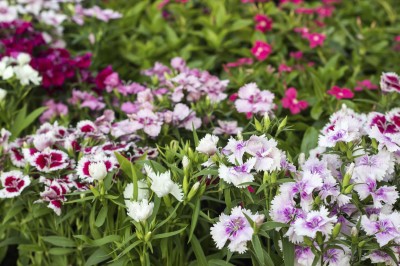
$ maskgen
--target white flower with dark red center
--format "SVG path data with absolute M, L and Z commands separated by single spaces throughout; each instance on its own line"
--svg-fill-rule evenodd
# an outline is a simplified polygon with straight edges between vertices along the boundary
M 116 167 L 117 163 L 116 159 L 113 157 L 109 157 L 102 153 L 97 154 L 85 156 L 80 159 L 76 168 L 77 174 L 81 180 L 88 182 L 92 182 L 96 179 L 97 175 L 97 172 L 94 172 L 95 168 L 98 170 L 97 167 L 102 167 L 101 171 L 98 172 L 103 174 L 108 173 L 111 171 Z M 103 166 L 99 166 L 102 165 L 97 163 L 101 163 L 104 165 L 106 172 L 103 172 L 104 170 Z M 92 169 L 93 173 L 90 170 L 92 164 L 93 164 Z
M 120 152 L 129 150 L 130 147 L 133 146 L 133 143 L 127 143 L 123 142 L 115 143 L 111 142 L 107 142 L 101 146 L 102 151 L 107 154 L 114 154 L 114 152 Z
M 101 161 L 97 162 L 93 162 L 89 164 L 89 168 L 88 168 L 90 176 L 95 180 L 103 180 L 107 175 L 107 169 L 105 163 Z
M 48 207 L 52 209 L 57 215 L 61 215 L 61 211 L 62 203 L 67 200 L 66 199 L 65 194 L 69 193 L 70 191 L 68 185 L 61 180 L 51 180 L 44 177 L 40 177 L 39 182 L 45 184 L 45 189 L 44 191 L 40 193 L 41 199 L 34 202 L 35 203 L 49 202 Z
M 160 198 L 169 194 L 173 195 L 178 201 L 182 201 L 183 199 L 183 192 L 180 186 L 176 183 L 172 181 L 170 171 L 169 171 L 162 173 L 155 173 L 150 166 L 146 165 L 145 164 L 145 168 L 147 175 L 151 181 L 151 190 L 153 190 L 156 194 Z
M 24 176 L 22 172 L 16 170 L 8 172 L 5 172 L 0 175 L 0 178 L 3 188 L 0 192 L 0 198 L 12 198 L 20 195 L 21 193 L 30 183 L 31 182 L 28 176 Z
M 35 153 L 29 160 L 30 164 L 35 167 L 40 171 L 48 173 L 49 172 L 60 170 L 66 168 L 69 164 L 69 162 L 68 155 L 64 152 L 57 150 L 49 149 L 49 148 L 45 150 L 44 151 Z
M 208 134 L 203 138 L 201 139 L 196 149 L 198 152 L 203 153 L 209 155 L 214 155 L 217 150 L 217 144 L 219 139 L 217 136 L 209 134 Z
M 262 222 L 264 219 L 264 215 L 259 215 L 258 213 L 252 214 L 248 209 L 242 209 L 239 205 L 231 210 L 231 215 L 227 215 L 223 213 L 219 216 L 219 221 L 211 227 L 211 235 L 218 249 L 222 249 L 227 241 L 229 241 L 228 249 L 232 252 L 237 252 L 241 254 L 247 251 L 247 242 L 251 241 L 254 230 L 244 214 L 246 214 L 251 220 L 256 221 Z
M 246 152 L 255 157 L 256 161 L 254 168 L 258 171 L 273 171 L 281 169 L 281 159 L 283 155 L 282 151 L 277 148 L 277 142 L 273 139 L 268 139 L 264 136 L 266 135 L 258 136 L 253 135 L 247 142 L 246 148 Z
M 387 73 L 382 73 L 380 83 L 381 90 L 387 92 L 392 92 L 394 91 L 399 93 L 400 91 L 400 80 L 399 76 L 395 73 L 391 72 Z
M 78 122 L 77 126 L 77 130 L 80 134 L 84 135 L 88 135 L 94 134 L 98 132 L 98 130 L 95 124 L 91 121 L 87 120 L 83 120 L 83 121 Z
M 242 184 L 246 183 L 251 182 L 255 179 L 254 178 L 253 174 L 251 174 L 251 170 L 252 170 L 256 162 L 256 158 L 251 158 L 245 163 L 237 166 L 229 167 L 228 167 L 222 164 L 221 165 L 218 171 L 219 175 L 219 177 L 229 184 L 233 184 L 237 187 L 242 188 L 249 186 L 247 184 L 243 185 Z
M 323 235 L 327 236 L 331 233 L 335 223 L 337 222 L 337 216 L 329 217 L 329 213 L 326 207 L 322 206 L 319 211 L 310 211 L 305 218 L 300 218 L 295 221 L 293 225 L 294 231 L 298 236 L 307 236 L 311 238 L 315 238 L 317 232 L 321 232 Z
M 147 199 L 143 199 L 140 201 L 125 201 L 125 203 L 127 207 L 127 215 L 137 222 L 141 222 L 145 221 L 148 217 L 150 217 L 153 211 L 154 205 L 153 201 L 149 203 Z
M 11 144 L 9 148 L 9 154 L 11 162 L 14 166 L 19 167 L 23 167 L 26 165 L 26 161 L 23 153 L 19 147 L 17 146 L 19 145 Z

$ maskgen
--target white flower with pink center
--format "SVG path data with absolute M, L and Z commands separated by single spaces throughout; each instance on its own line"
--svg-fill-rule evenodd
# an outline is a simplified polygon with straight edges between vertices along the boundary
M 20 195 L 21 193 L 31 182 L 28 176 L 24 176 L 22 172 L 16 170 L 12 170 L 14 171 L 5 172 L 0 175 L 0 178 L 3 188 L 0 192 L 0 198 L 12 198 Z
M 239 206 L 232 208 L 231 215 L 227 215 L 223 213 L 220 215 L 219 220 L 211 229 L 211 235 L 218 249 L 222 249 L 229 239 L 229 243 L 228 248 L 231 252 L 237 252 L 241 254 L 247 251 L 247 242 L 251 241 L 254 230 L 244 214 L 245 214 L 253 220 L 258 222 L 256 223 L 261 223 L 264 219 L 264 215 L 259 215 L 258 213 L 252 214 L 248 209 L 243 209 Z
M 92 182 L 100 176 L 104 175 L 105 170 L 108 173 L 112 171 L 116 167 L 117 163 L 116 159 L 113 157 L 109 157 L 102 153 L 98 153 L 100 154 L 85 156 L 80 159 L 76 168 L 77 173 L 80 178 L 84 181 L 88 182 Z M 98 175 L 99 172 L 102 175 Z
M 294 231 L 298 236 L 306 236 L 312 238 L 316 237 L 317 232 L 321 232 L 323 235 L 327 236 L 331 233 L 335 223 L 337 222 L 337 216 L 329 217 L 329 212 L 326 207 L 322 206 L 319 211 L 310 211 L 305 218 L 301 218 L 297 219 L 293 225 Z
M 69 160 L 68 156 L 65 152 L 57 150 L 49 149 L 43 150 L 45 151 L 34 153 L 33 157 L 29 158 L 30 164 L 35 167 L 40 171 L 48 173 L 66 168 L 69 164 Z
M 219 173 L 219 177 L 229 184 L 233 184 L 237 187 L 242 188 L 249 186 L 243 183 L 253 182 L 254 178 L 253 174 L 251 174 L 251 170 L 252 170 L 256 162 L 256 158 L 250 158 L 246 163 L 236 166 L 230 167 L 224 166 L 226 165 L 221 165 L 218 171 Z

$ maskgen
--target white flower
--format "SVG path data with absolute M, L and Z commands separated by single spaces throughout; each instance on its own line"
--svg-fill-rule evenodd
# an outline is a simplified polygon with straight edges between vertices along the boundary
M 156 174 L 151 168 L 150 166 L 146 165 L 145 164 L 145 169 L 149 178 L 150 178 L 151 182 L 152 183 L 150 188 L 155 192 L 158 197 L 162 197 L 171 194 L 179 201 L 183 201 L 183 192 L 179 185 L 171 180 L 171 176 L 170 171 L 168 171 L 164 173 L 160 173 Z
M 151 216 L 154 207 L 154 203 L 152 202 L 149 203 L 147 199 L 144 199 L 140 201 L 126 201 L 127 211 L 127 215 L 137 222 L 141 222 L 146 220 L 147 218 Z
M 187 156 L 184 156 L 182 160 L 182 164 L 184 169 L 186 169 L 189 165 L 190 161 Z
M 8 57 L 4 57 L 0 62 L 0 78 L 1 76 L 3 80 L 6 80 L 12 78 L 14 74 L 13 68 L 7 64 L 9 64 L 9 59 Z
M 31 60 L 31 58 L 29 54 L 25 53 L 19 53 L 17 57 L 17 61 L 19 65 L 24 65 L 28 64 Z
M 3 89 L 0 88 L 0 102 L 2 102 L 5 98 L 7 94 L 7 91 Z
M 24 65 L 22 66 L 16 66 L 14 67 L 14 71 L 16 75 L 17 79 L 19 79 L 22 86 L 23 85 L 28 85 L 30 82 L 34 84 L 35 85 L 39 85 L 42 79 L 39 75 L 37 71 L 33 69 L 30 65 Z
M 144 199 L 148 199 L 149 197 L 149 190 L 146 182 L 142 180 L 138 180 L 137 182 L 138 186 L 138 192 L 137 199 L 138 201 L 142 201 Z M 123 193 L 125 199 L 129 199 L 133 198 L 134 188 L 134 183 L 129 183 L 126 187 Z M 127 202 L 127 201 L 128 200 L 124 201 Z
M 89 166 L 89 173 L 92 178 L 96 180 L 103 180 L 107 175 L 107 169 L 105 163 L 102 161 L 98 161 L 100 162 L 91 162 Z
M 17 8 L 14 6 L 9 6 L 7 2 L 8 1 L 0 1 L 0 14 L 1 14 L 0 18 L 0 22 L 10 22 L 16 20 L 18 17 Z
M 203 138 L 201 139 L 197 148 L 196 149 L 198 152 L 210 155 L 213 155 L 217 151 L 217 147 L 216 146 L 219 139 L 217 136 L 209 134 L 208 134 Z
M 253 168 L 255 164 L 257 159 L 253 157 L 254 158 L 251 158 L 245 163 L 238 166 L 228 167 L 222 164 L 218 170 L 220 178 L 227 182 L 227 183 L 235 185 L 236 187 L 243 188 L 249 186 L 247 185 L 243 185 L 241 184 L 251 182 L 254 180 L 254 176 L 250 173 Z

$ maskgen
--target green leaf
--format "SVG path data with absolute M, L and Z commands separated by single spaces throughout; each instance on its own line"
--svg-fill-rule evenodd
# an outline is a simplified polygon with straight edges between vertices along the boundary
M 72 240 L 66 237 L 58 236 L 45 236 L 41 238 L 45 241 L 55 246 L 64 247 L 76 247 L 76 243 Z
M 67 248 L 52 248 L 49 250 L 49 254 L 54 255 L 65 255 L 76 252 L 76 250 L 75 249 Z
M 198 263 L 200 265 L 208 265 L 205 255 L 203 251 L 203 249 L 199 241 L 195 235 L 193 235 L 191 239 L 191 244 Z
M 192 216 L 190 230 L 189 232 L 188 243 L 190 242 L 192 237 L 197 224 L 198 219 L 200 210 L 200 200 L 197 200 Z
M 271 230 L 278 228 L 285 228 L 290 226 L 284 223 L 269 221 L 267 222 L 263 223 L 260 228 L 260 230 L 268 231 Z
M 107 254 L 109 253 L 103 250 L 104 249 L 99 248 L 93 253 L 92 254 L 87 260 L 85 264 L 85 266 L 88 266 L 97 265 L 102 262 L 110 258 L 110 255 Z
M 170 232 L 162 233 L 163 234 L 158 234 L 152 237 L 152 239 L 158 239 L 167 238 L 178 234 L 185 230 L 187 226 L 184 226 L 184 227 L 178 230 Z
M 319 133 L 314 127 L 309 127 L 306 131 L 303 138 L 301 145 L 301 152 L 307 153 L 313 148 L 317 146 Z
M 96 219 L 95 222 L 96 227 L 101 227 L 104 223 L 107 216 L 108 211 L 108 207 L 107 205 L 103 205 L 99 213 L 98 214 Z
M 18 113 L 16 119 L 13 124 L 13 126 L 10 130 L 12 134 L 11 138 L 12 140 L 18 137 L 20 133 L 34 122 L 47 108 L 48 107 L 41 107 L 37 109 L 32 112 L 27 116 L 26 115 L 26 106 L 24 106 Z
M 282 241 L 283 254 L 284 262 L 285 266 L 290 266 L 294 265 L 294 260 L 295 258 L 294 254 L 295 250 L 294 248 L 294 244 L 289 241 L 288 238 L 284 237 L 283 236 Z

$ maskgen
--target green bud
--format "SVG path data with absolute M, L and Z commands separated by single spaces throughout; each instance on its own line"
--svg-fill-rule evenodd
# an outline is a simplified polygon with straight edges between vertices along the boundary
M 339 234 L 340 233 L 342 224 L 340 223 L 338 223 L 334 226 L 332 234 L 332 238 L 335 239 Z
M 263 123 L 264 125 L 264 131 L 268 131 L 268 130 L 270 126 L 271 122 L 267 113 L 264 115 Z
M 347 194 L 351 193 L 355 185 L 356 184 L 352 184 L 350 185 L 344 190 L 344 194 Z
M 354 170 L 354 163 L 351 163 L 348 169 L 347 170 L 345 175 L 343 179 L 343 187 L 347 187 L 349 185 L 350 181 L 351 178 Z
M 317 205 L 319 205 L 321 202 L 321 198 L 322 197 L 318 196 L 314 199 L 314 204 Z
M 183 180 L 183 184 L 182 185 L 184 194 L 187 195 L 188 191 L 188 185 L 189 187 L 188 181 L 188 177 L 185 173 Z
M 200 184 L 200 182 L 196 182 L 191 189 L 188 195 L 188 201 L 190 201 L 195 195 L 199 188 Z
M 255 127 L 257 131 L 262 132 L 263 128 L 260 122 L 255 118 L 254 120 L 255 124 Z
M 313 246 L 313 242 L 310 238 L 305 236 L 303 239 L 304 243 L 308 246 Z
M 362 248 L 366 243 L 366 241 L 361 241 L 358 245 L 358 247 Z
M 150 240 L 151 236 L 152 235 L 150 231 L 148 232 L 147 232 L 144 238 L 144 241 L 147 242 Z
M 324 241 L 323 236 L 321 232 L 317 232 L 316 239 L 318 244 L 320 245 L 324 244 Z

